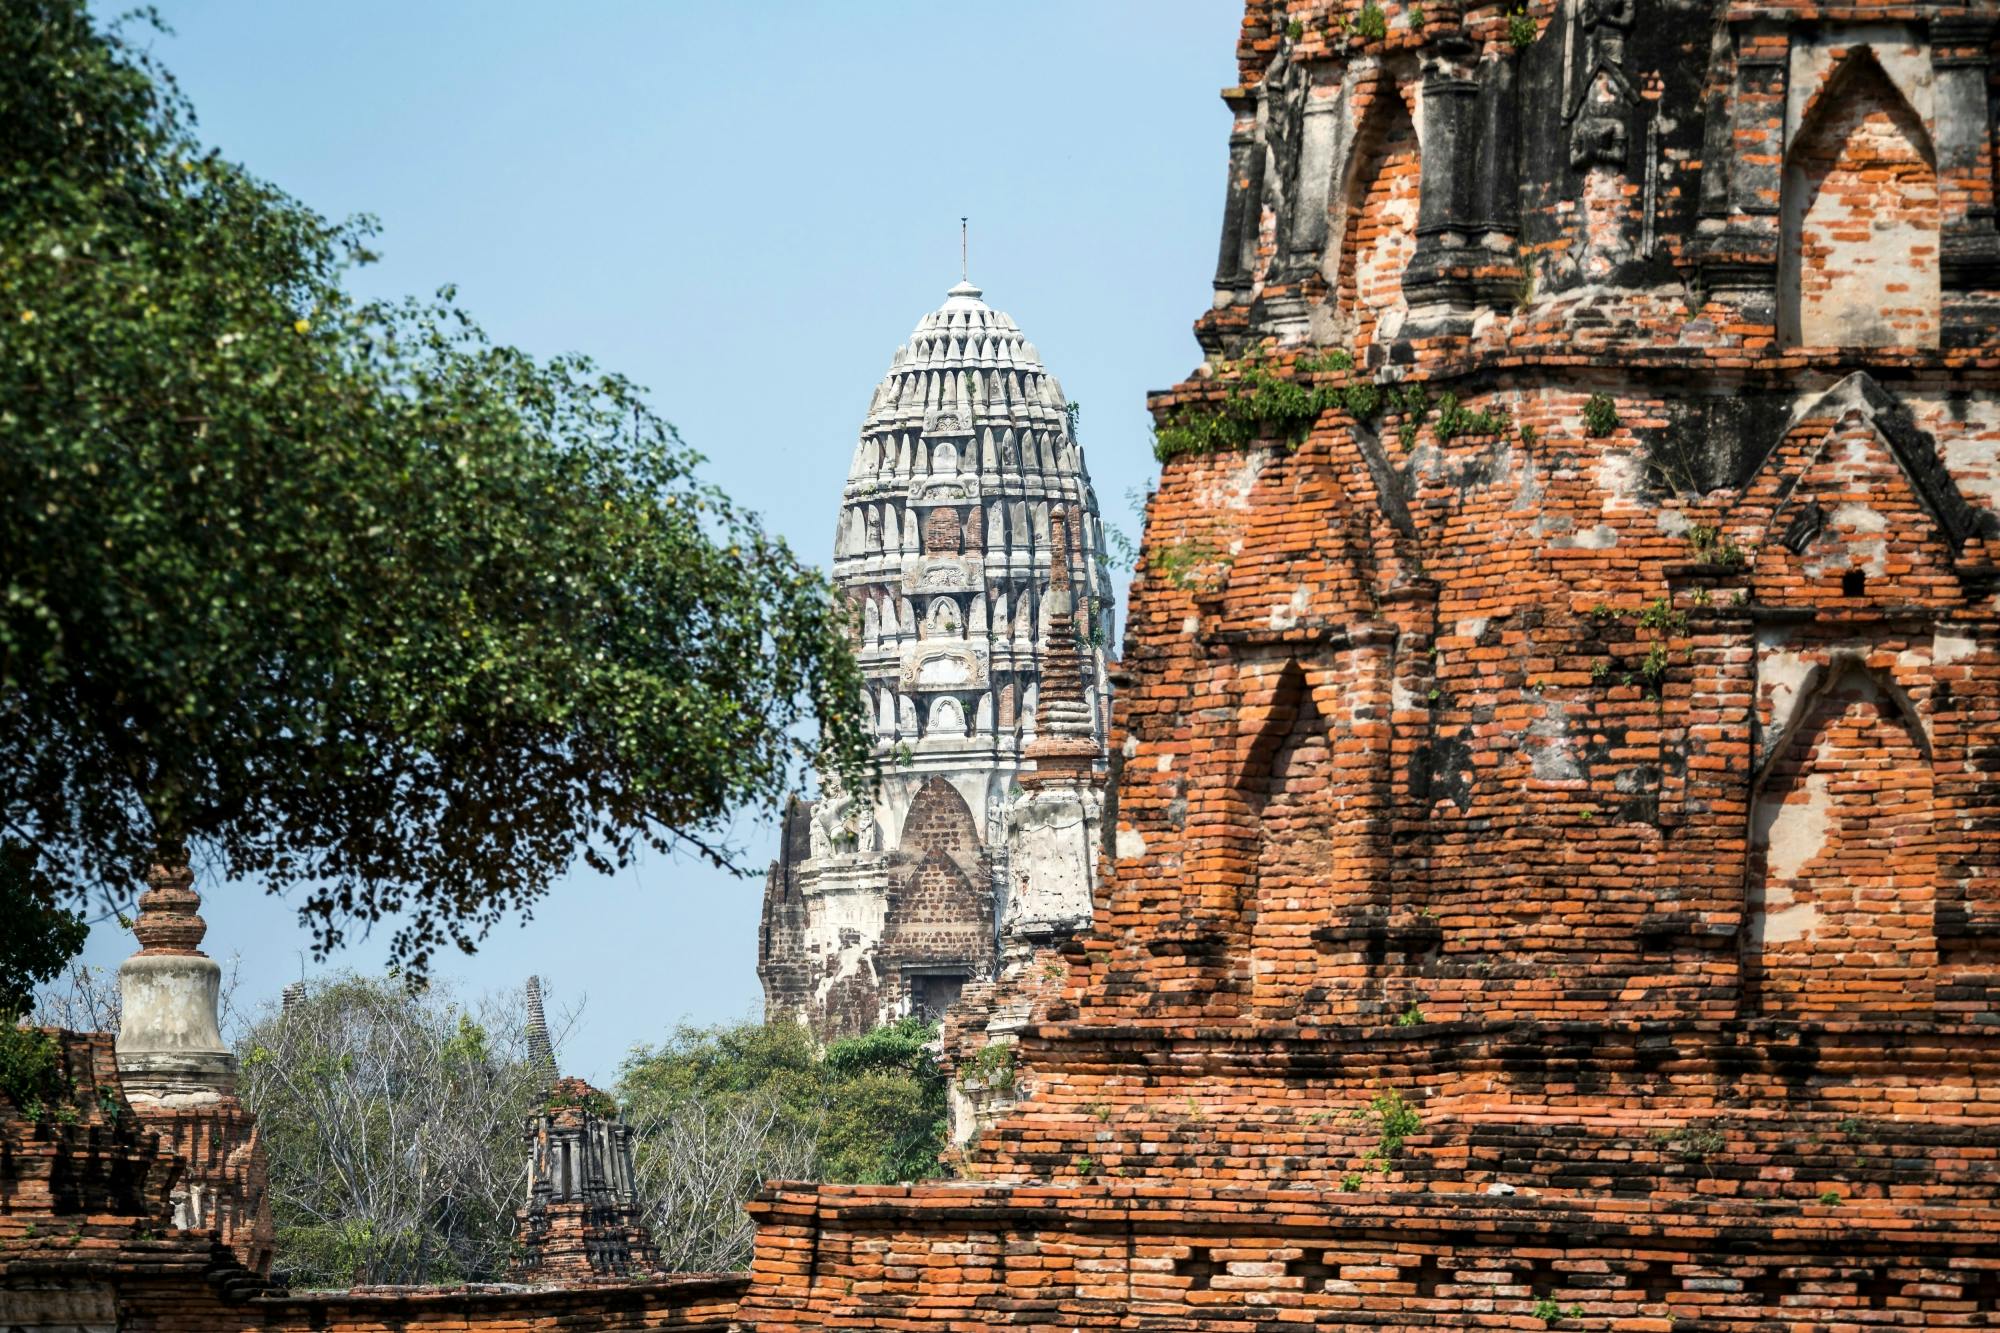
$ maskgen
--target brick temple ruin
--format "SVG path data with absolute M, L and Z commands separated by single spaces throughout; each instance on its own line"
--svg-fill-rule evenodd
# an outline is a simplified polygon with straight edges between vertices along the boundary
M 1197 323 L 1205 363 L 1151 403 L 1168 460 L 1152 503 L 1114 693 L 1115 784 L 1089 930 L 968 991 L 946 1023 L 966 1121 L 956 1181 L 893 1188 L 776 1183 L 753 1206 L 760 1233 L 748 1281 L 634 1286 L 629 1308 L 582 1287 L 547 1287 L 569 1327 L 1250 1330 L 1276 1328 L 1549 1327 L 1659 1333 L 2000 1327 L 2000 520 L 2000 241 L 1994 209 L 2000 58 L 1993 5 L 1594 0 L 1488 5 L 1251 1 L 1242 30 L 1215 305 Z M 145 1281 L 205 1299 L 201 1320 L 166 1321 L 139 1295 L 141 1249 L 30 1247 L 8 1202 L 0 1288 L 64 1270 L 112 1290 L 120 1328 L 305 1328 L 295 1299 L 236 1292 L 214 1232 L 147 1241 Z M 314 1328 L 428 1327 L 417 1296 L 376 1309 L 326 1304 Z M 109 1139 L 54 1148 L 78 1181 L 116 1150 L 152 1164 L 165 1150 Z M 470 1307 L 451 1328 L 556 1327 L 555 1316 L 482 1321 Z M 14 1122 L 10 1161 L 46 1146 Z M 73 1199 L 45 1233 L 90 1213 Z
M 992 982 L 1004 958 L 1087 926 L 1103 782 L 1084 782 L 1072 802 L 1029 796 L 1024 779 L 1041 726 L 1044 663 L 1058 600 L 1082 627 L 1081 719 L 1099 761 L 1110 718 L 1105 652 L 1115 616 L 1102 527 L 1067 398 L 1012 318 L 986 304 L 981 289 L 962 281 L 897 350 L 868 407 L 837 519 L 833 576 L 855 611 L 866 711 L 882 776 L 872 799 L 826 779 L 820 799 L 788 806 L 779 856 L 768 873 L 757 964 L 769 1014 L 799 1017 L 824 1039 L 855 1035 L 908 1015 L 939 1017 L 970 984 Z

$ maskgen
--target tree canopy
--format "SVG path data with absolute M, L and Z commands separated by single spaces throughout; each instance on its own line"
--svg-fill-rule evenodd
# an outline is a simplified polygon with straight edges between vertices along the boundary
M 9 1025 L 35 1005 L 36 987 L 56 977 L 67 960 L 82 949 L 89 929 L 81 914 L 58 907 L 56 887 L 36 873 L 33 856 L 23 847 L 0 844 L 0 1026 Z
M 660 1046 L 636 1049 L 625 1064 L 617 1088 L 622 1109 L 636 1130 L 635 1165 L 641 1203 L 666 1267 L 691 1270 L 741 1268 L 749 1264 L 754 1231 L 742 1205 L 770 1179 L 807 1179 L 884 1184 L 943 1175 L 940 1157 L 947 1131 L 946 1082 L 932 1052 L 938 1029 L 910 1018 L 863 1036 L 831 1043 L 822 1051 L 807 1028 L 790 1021 L 679 1028 Z
M 526 1002 L 518 990 L 463 1004 L 442 984 L 414 994 L 396 978 L 342 974 L 319 984 L 289 1006 L 267 1005 L 236 1045 L 242 1069 L 241 1096 L 256 1114 L 268 1161 L 277 1268 L 296 1286 L 331 1287 L 357 1283 L 440 1283 L 504 1279 L 512 1253 L 511 1231 L 526 1159 L 521 1127 L 546 1099 L 549 1075 L 528 1051 Z
M 618 1086 L 619 1100 L 637 1120 L 669 1108 L 767 1101 L 776 1107 L 778 1122 L 803 1128 L 815 1146 L 809 1178 L 860 1183 L 891 1183 L 939 1176 L 946 1129 L 946 1081 L 932 1054 L 937 1028 L 911 1017 L 855 1038 L 831 1042 L 821 1051 L 808 1029 L 789 1020 L 701 1028 L 682 1026 L 661 1046 L 637 1048 L 623 1067 Z
M 42 906 L 98 890 L 122 900 L 163 849 L 297 896 L 322 951 L 358 922 L 398 918 L 393 955 L 417 974 L 446 941 L 466 949 L 502 914 L 528 908 L 579 855 L 600 869 L 624 864 L 642 847 L 691 847 L 726 862 L 725 816 L 743 805 L 774 806 L 809 766 L 860 777 L 867 752 L 846 611 L 820 575 L 696 474 L 697 458 L 632 383 L 575 355 L 540 361 L 487 339 L 447 289 L 432 301 L 360 302 L 342 287 L 350 268 L 368 261 L 369 223 L 331 221 L 200 145 L 187 103 L 133 43 L 96 23 L 81 0 L 29 0 L 0 7 L 0 843 L 46 885 Z

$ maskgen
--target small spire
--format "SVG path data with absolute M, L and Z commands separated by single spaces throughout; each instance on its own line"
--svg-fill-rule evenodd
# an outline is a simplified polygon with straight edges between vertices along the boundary
M 1051 542 L 1048 598 L 1050 599 L 1052 616 L 1073 617 L 1072 593 L 1068 556 L 1068 520 L 1066 508 L 1058 506 L 1052 511 L 1050 520 Z
M 1023 753 L 1036 764 L 1034 774 L 1023 774 L 1023 785 L 1088 777 L 1098 756 L 1092 713 L 1083 688 L 1084 662 L 1075 625 L 1069 558 L 1069 520 L 1066 508 L 1056 507 L 1050 517 L 1051 538 L 1049 584 L 1045 595 L 1050 612 L 1047 642 L 1042 655 L 1035 739 Z
M 290 1014 L 306 1001 L 307 994 L 306 984 L 302 979 L 285 984 L 281 993 L 281 1013 Z
M 556 1071 L 554 1056 L 544 1009 L 541 984 L 538 976 L 531 975 L 525 984 L 527 1016 L 526 1037 L 530 1064 L 545 1070 L 552 1079 Z
M 127 1095 L 137 1100 L 171 1100 L 176 1104 L 214 1103 L 234 1094 L 236 1062 L 219 1031 L 220 967 L 199 948 L 208 927 L 198 912 L 202 900 L 193 888 L 193 875 L 183 850 L 170 847 L 150 869 L 131 928 L 141 947 L 120 966 L 121 1013 L 115 1049 Z
M 967 217 L 961 216 L 961 281 L 969 283 L 969 230 Z

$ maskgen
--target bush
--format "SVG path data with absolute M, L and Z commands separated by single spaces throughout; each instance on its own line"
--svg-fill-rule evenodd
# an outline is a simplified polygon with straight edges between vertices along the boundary
M 8 1023 L 0 1026 L 0 1093 L 33 1118 L 59 1093 L 58 1074 L 60 1064 L 60 1051 L 55 1040 L 47 1033 L 37 1028 L 22 1028 Z
M 1587 435 L 1593 438 L 1600 438 L 1608 435 L 1618 427 L 1619 419 L 1615 403 L 1608 395 L 1594 394 L 1587 399 L 1582 411 L 1583 421 Z
M 1382 404 L 1382 393 L 1378 386 L 1371 382 L 1364 381 L 1349 386 L 1344 390 L 1343 405 L 1351 416 L 1361 421 L 1369 420 L 1379 411 Z
M 1311 388 L 1254 366 L 1230 384 L 1222 402 L 1214 407 L 1189 406 L 1178 410 L 1155 434 L 1154 456 L 1163 463 L 1181 455 L 1232 450 L 1267 441 L 1289 448 L 1300 444 L 1324 410 L 1344 403 L 1347 390 L 1330 386 Z

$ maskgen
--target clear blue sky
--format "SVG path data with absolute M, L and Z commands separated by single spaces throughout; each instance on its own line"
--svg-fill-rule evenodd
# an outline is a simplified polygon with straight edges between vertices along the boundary
M 1108 520 L 1135 531 L 1125 496 L 1153 476 L 1143 393 L 1179 380 L 1199 359 L 1189 325 L 1208 303 L 1226 171 L 1227 112 L 1215 94 L 1233 80 L 1238 0 L 1011 0 L 1007 3 L 438 3 L 278 4 L 192 0 L 160 6 L 174 33 L 154 46 L 194 102 L 205 139 L 325 214 L 376 214 L 383 260 L 356 280 L 364 295 L 426 293 L 449 281 L 493 336 L 540 355 L 579 350 L 639 381 L 709 463 L 709 476 L 820 564 L 829 560 L 838 497 L 869 395 L 897 346 L 958 277 L 958 217 L 972 217 L 971 276 L 1022 328 L 1081 409 L 1084 453 Z M 608 1082 L 626 1050 L 686 1020 L 704 1024 L 756 1014 L 755 944 L 761 883 L 658 857 L 611 881 L 578 867 L 529 922 L 498 927 L 474 958 L 441 958 L 437 971 L 475 992 L 540 972 L 558 1004 L 588 1001 L 563 1055 L 568 1072 Z M 313 964 L 291 908 L 250 888 L 203 883 L 211 955 L 242 954 L 240 1001 L 263 1002 Z M 97 929 L 86 960 L 114 966 L 133 946 L 115 926 Z M 386 933 L 343 950 L 328 966 L 377 969 Z M 744 823 L 737 836 L 760 866 L 776 843 L 771 829 Z

